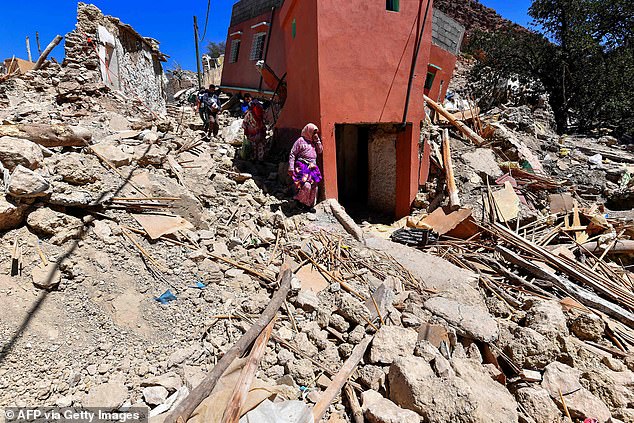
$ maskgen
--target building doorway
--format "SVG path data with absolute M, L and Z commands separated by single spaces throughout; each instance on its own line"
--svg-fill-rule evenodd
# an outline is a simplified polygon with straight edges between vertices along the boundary
M 372 222 L 389 221 L 395 215 L 396 197 L 396 150 L 397 130 L 393 124 L 337 124 L 335 128 L 337 163 L 337 178 L 339 202 L 343 205 L 352 217 L 358 220 L 367 220 Z

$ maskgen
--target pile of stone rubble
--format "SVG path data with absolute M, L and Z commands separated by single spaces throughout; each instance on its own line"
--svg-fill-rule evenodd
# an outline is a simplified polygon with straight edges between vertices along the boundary
M 0 197 L 0 225 L 5 267 L 0 276 L 0 307 L 4 310 L 0 325 L 0 405 L 100 406 L 115 410 L 144 405 L 153 420 L 162 420 L 195 389 L 260 316 L 276 289 L 275 282 L 284 261 L 294 272 L 291 291 L 280 312 L 247 396 L 260 399 L 244 409 L 243 421 L 264 421 L 258 415 L 281 416 L 291 400 L 319 408 L 357 346 L 371 340 L 340 393 L 326 403 L 325 422 L 559 422 L 594 418 L 601 422 L 634 421 L 634 361 L 627 344 L 615 345 L 613 323 L 542 284 L 552 297 L 528 294 L 516 297 L 512 310 L 488 287 L 480 269 L 444 260 L 441 247 L 430 249 L 435 255 L 388 241 L 375 226 L 356 227 L 333 201 L 321 203 L 315 213 L 300 213 L 291 206 L 283 174 L 276 163 L 253 164 L 236 159 L 236 145 L 241 144 L 241 121 L 222 115 L 219 138 L 205 139 L 193 112 L 185 108 L 171 118 L 159 119 L 138 103 L 106 88 L 92 71 L 51 65 L 0 83 L 0 127 L 15 134 L 0 138 L 5 194 Z M 484 185 L 482 176 L 500 177 L 498 164 L 481 166 L 480 149 L 474 162 L 462 151 L 466 170 L 460 184 Z M 214 420 L 206 417 L 223 413 L 226 402 L 204 402 L 190 420 Z M 505 117 L 510 137 L 523 136 L 522 115 Z M 46 145 L 28 129 L 36 127 L 57 136 Z M 61 142 L 63 128 L 70 131 L 72 142 Z M 510 120 L 518 120 L 519 132 L 508 126 Z M 580 160 L 564 154 L 556 161 Z

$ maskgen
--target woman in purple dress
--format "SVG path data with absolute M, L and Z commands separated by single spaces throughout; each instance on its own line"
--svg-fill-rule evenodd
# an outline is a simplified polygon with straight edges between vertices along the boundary
M 315 205 L 317 196 L 318 185 L 322 178 L 321 173 L 317 165 L 317 156 L 323 152 L 323 147 L 319 135 L 319 131 L 316 125 L 309 123 L 302 131 L 301 136 L 294 144 L 291 150 L 289 158 L 289 175 L 293 178 L 296 194 L 294 199 L 306 207 L 311 208 Z

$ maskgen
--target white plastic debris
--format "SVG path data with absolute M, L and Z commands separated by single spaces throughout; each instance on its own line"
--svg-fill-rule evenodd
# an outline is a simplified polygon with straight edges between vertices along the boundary
M 597 166 L 601 166 L 602 164 L 603 159 L 601 154 L 595 154 L 595 155 L 588 157 L 588 159 L 589 163 Z
M 265 400 L 257 407 L 249 412 L 240 419 L 238 423 L 313 423 L 312 413 L 309 407 L 304 402 L 295 400 L 274 403 L 269 400 Z

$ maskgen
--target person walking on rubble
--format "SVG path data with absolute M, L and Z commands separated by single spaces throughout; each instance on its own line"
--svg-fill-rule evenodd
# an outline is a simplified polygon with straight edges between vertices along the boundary
M 209 135 L 217 136 L 219 131 L 218 114 L 221 108 L 217 94 L 210 90 L 201 89 L 198 95 L 198 107 L 200 116 L 204 123 L 203 130 Z
M 323 153 L 323 148 L 321 140 L 319 136 L 319 129 L 315 124 L 309 123 L 303 128 L 300 138 L 297 139 L 292 148 L 289 157 L 289 168 L 288 173 L 292 177 L 296 194 L 293 198 L 297 201 L 300 208 L 311 209 L 316 203 L 319 182 L 323 179 L 319 168 L 317 164 L 317 159 L 318 155 Z
M 207 106 L 209 110 L 209 133 L 213 134 L 214 137 L 217 137 L 219 130 L 218 114 L 221 110 L 221 105 L 219 97 L 220 92 L 213 83 L 209 88 L 207 92 Z
M 264 110 L 262 104 L 257 100 L 253 99 L 250 94 L 244 94 L 244 100 L 248 105 L 248 109 L 244 116 L 243 123 L 244 132 L 247 139 L 251 145 L 252 159 L 263 162 L 266 151 L 266 128 L 264 120 Z

